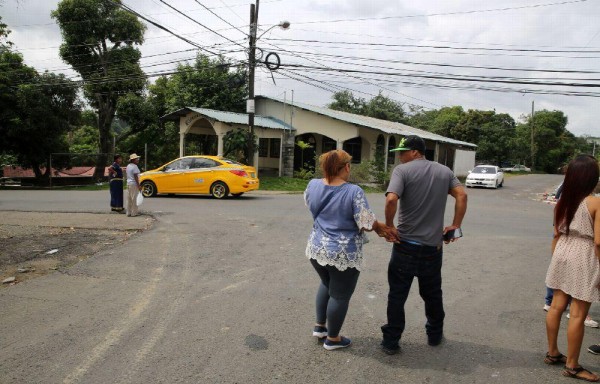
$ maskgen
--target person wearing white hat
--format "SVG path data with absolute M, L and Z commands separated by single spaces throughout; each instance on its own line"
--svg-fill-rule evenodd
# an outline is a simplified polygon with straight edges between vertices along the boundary
M 139 177 L 140 171 L 137 164 L 138 164 L 140 158 L 141 157 L 134 153 L 129 156 L 130 163 L 126 166 L 127 184 L 128 195 L 127 212 L 127 216 L 134 217 L 138 215 L 137 196 L 141 190 L 141 186 L 139 182 Z

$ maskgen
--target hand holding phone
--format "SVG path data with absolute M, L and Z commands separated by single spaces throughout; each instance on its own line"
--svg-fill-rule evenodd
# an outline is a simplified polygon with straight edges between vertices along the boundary
M 443 240 L 447 243 L 463 236 L 463 234 L 461 228 L 457 228 L 449 230 L 443 235 Z

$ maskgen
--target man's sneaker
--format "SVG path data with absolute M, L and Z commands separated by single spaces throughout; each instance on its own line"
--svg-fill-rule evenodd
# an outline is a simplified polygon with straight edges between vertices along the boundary
M 598 322 L 593 320 L 589 315 L 584 322 L 584 325 L 588 327 L 597 328 L 599 327 L 599 323 Z
M 545 304 L 543 308 L 544 311 L 548 312 L 551 307 L 550 305 L 546 304 Z
M 438 334 L 434 335 L 428 335 L 428 345 L 433 346 L 437 346 L 441 343 L 443 338 L 443 334 Z
M 326 350 L 333 350 L 342 348 L 349 347 L 352 343 L 350 339 L 342 336 L 340 341 L 333 341 L 329 339 L 326 339 L 323 345 Z
M 597 345 L 592 345 L 589 347 L 588 348 L 588 352 L 593 353 L 591 354 L 599 355 L 600 353 L 600 345 L 596 344 Z
M 320 339 L 326 337 L 328 332 L 326 327 L 320 326 L 315 326 L 313 330 L 313 331 L 312 335 Z

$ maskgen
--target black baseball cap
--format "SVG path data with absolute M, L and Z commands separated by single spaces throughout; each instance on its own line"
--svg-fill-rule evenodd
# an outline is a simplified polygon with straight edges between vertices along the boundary
M 403 151 L 416 150 L 424 154 L 426 150 L 425 142 L 421 137 L 414 135 L 409 135 L 402 139 L 399 144 L 396 148 L 390 150 L 390 152 L 399 151 Z

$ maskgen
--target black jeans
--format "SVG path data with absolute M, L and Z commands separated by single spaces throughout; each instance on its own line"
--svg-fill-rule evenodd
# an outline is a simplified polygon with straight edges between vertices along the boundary
M 328 337 L 337 337 L 340 331 L 346 316 L 350 300 L 357 284 L 358 279 L 360 272 L 354 268 L 349 268 L 344 271 L 339 270 L 333 266 L 321 266 L 315 259 L 310 259 L 311 263 L 321 279 L 321 283 L 316 296 L 316 321 L 320 324 L 327 323 L 328 333 Z
M 383 338 L 383 345 L 389 348 L 398 348 L 398 344 L 405 327 L 405 314 L 404 307 L 414 277 L 418 278 L 420 295 L 425 303 L 425 312 L 427 320 L 426 327 L 427 336 L 431 338 L 440 337 L 443 332 L 443 322 L 445 315 L 443 307 L 441 283 L 442 283 L 441 273 L 443 250 L 442 246 L 436 247 L 401 242 L 394 244 L 388 270 L 388 280 L 390 288 L 387 311 L 388 324 L 382 326 Z

